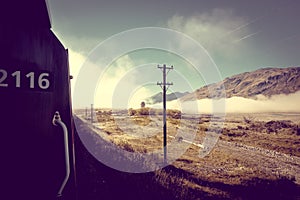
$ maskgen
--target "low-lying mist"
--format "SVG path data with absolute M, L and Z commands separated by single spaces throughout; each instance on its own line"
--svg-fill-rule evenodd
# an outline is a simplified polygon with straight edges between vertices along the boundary
M 255 99 L 246 98 L 242 97 L 233 97 L 224 99 L 213 100 L 215 99 L 203 99 L 194 101 L 190 101 L 182 102 L 178 100 L 167 102 L 167 109 L 176 109 L 180 110 L 185 113 L 197 114 L 198 113 L 248 113 L 271 112 L 300 112 L 300 91 L 295 93 L 287 95 L 283 94 L 266 97 L 262 95 L 258 95 Z M 160 107 L 161 105 L 154 105 L 154 107 Z

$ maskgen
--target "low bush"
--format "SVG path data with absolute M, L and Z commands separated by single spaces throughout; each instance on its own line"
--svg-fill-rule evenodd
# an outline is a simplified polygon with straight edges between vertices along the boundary
M 148 107 L 142 107 L 144 108 L 134 109 L 132 108 L 128 109 L 128 115 L 131 116 L 138 116 L 155 115 L 163 115 L 163 110 L 161 109 L 152 109 Z M 169 117 L 176 119 L 180 119 L 182 114 L 181 111 L 173 109 L 167 109 L 166 114 Z

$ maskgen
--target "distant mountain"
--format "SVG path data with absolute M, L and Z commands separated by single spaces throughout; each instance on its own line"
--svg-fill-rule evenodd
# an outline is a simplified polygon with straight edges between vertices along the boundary
M 187 92 L 175 92 L 173 93 L 167 94 L 166 97 L 167 101 L 171 101 L 177 99 L 178 99 L 191 93 Z M 162 92 L 158 93 L 150 97 L 145 100 L 147 104 L 154 104 L 162 102 Z
M 273 95 L 294 93 L 300 90 L 300 67 L 290 67 L 288 68 L 266 68 L 255 70 L 257 71 L 243 73 L 229 77 L 218 83 L 211 84 L 198 89 L 194 92 L 186 95 L 181 98 L 182 101 L 189 101 L 197 99 L 212 98 L 220 98 L 224 97 L 229 98 L 235 96 L 243 97 L 248 98 L 256 98 L 256 95 L 262 94 L 263 95 L 269 97 Z M 224 90 L 222 91 L 222 86 Z

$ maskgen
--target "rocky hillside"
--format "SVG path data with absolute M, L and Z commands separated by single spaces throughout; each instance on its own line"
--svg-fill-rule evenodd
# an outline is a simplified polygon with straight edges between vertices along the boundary
M 198 99 L 209 98 L 218 98 L 225 97 L 229 98 L 235 96 L 255 99 L 257 95 L 261 94 L 267 97 L 274 95 L 281 94 L 287 94 L 294 93 L 300 90 L 300 67 L 290 67 L 288 68 L 267 68 L 259 69 L 255 71 L 251 72 L 247 72 L 229 77 L 218 83 L 211 84 L 207 86 L 200 88 L 194 92 L 184 96 L 180 100 L 187 101 Z
M 162 92 L 158 93 L 146 99 L 146 103 L 149 104 L 154 104 L 162 102 Z M 189 92 L 176 92 L 168 94 L 166 96 L 167 101 L 170 101 L 180 98 L 189 94 Z

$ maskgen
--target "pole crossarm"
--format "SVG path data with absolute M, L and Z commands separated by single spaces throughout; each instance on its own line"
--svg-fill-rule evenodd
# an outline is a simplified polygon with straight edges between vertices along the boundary
M 166 90 L 168 90 L 169 86 L 173 85 L 173 82 L 163 84 L 165 83 L 161 82 L 157 82 L 157 86 L 158 84 L 163 90 L 163 86 L 167 86 Z
M 167 83 L 165 83 L 165 84 L 161 82 L 157 82 L 157 85 L 163 85 L 168 86 L 173 85 L 173 82 Z
M 165 69 L 163 68 L 168 69 L 170 69 L 168 70 L 175 68 L 173 66 L 169 66 L 169 67 L 165 65 L 162 66 L 158 65 L 157 67 L 161 69 Z

